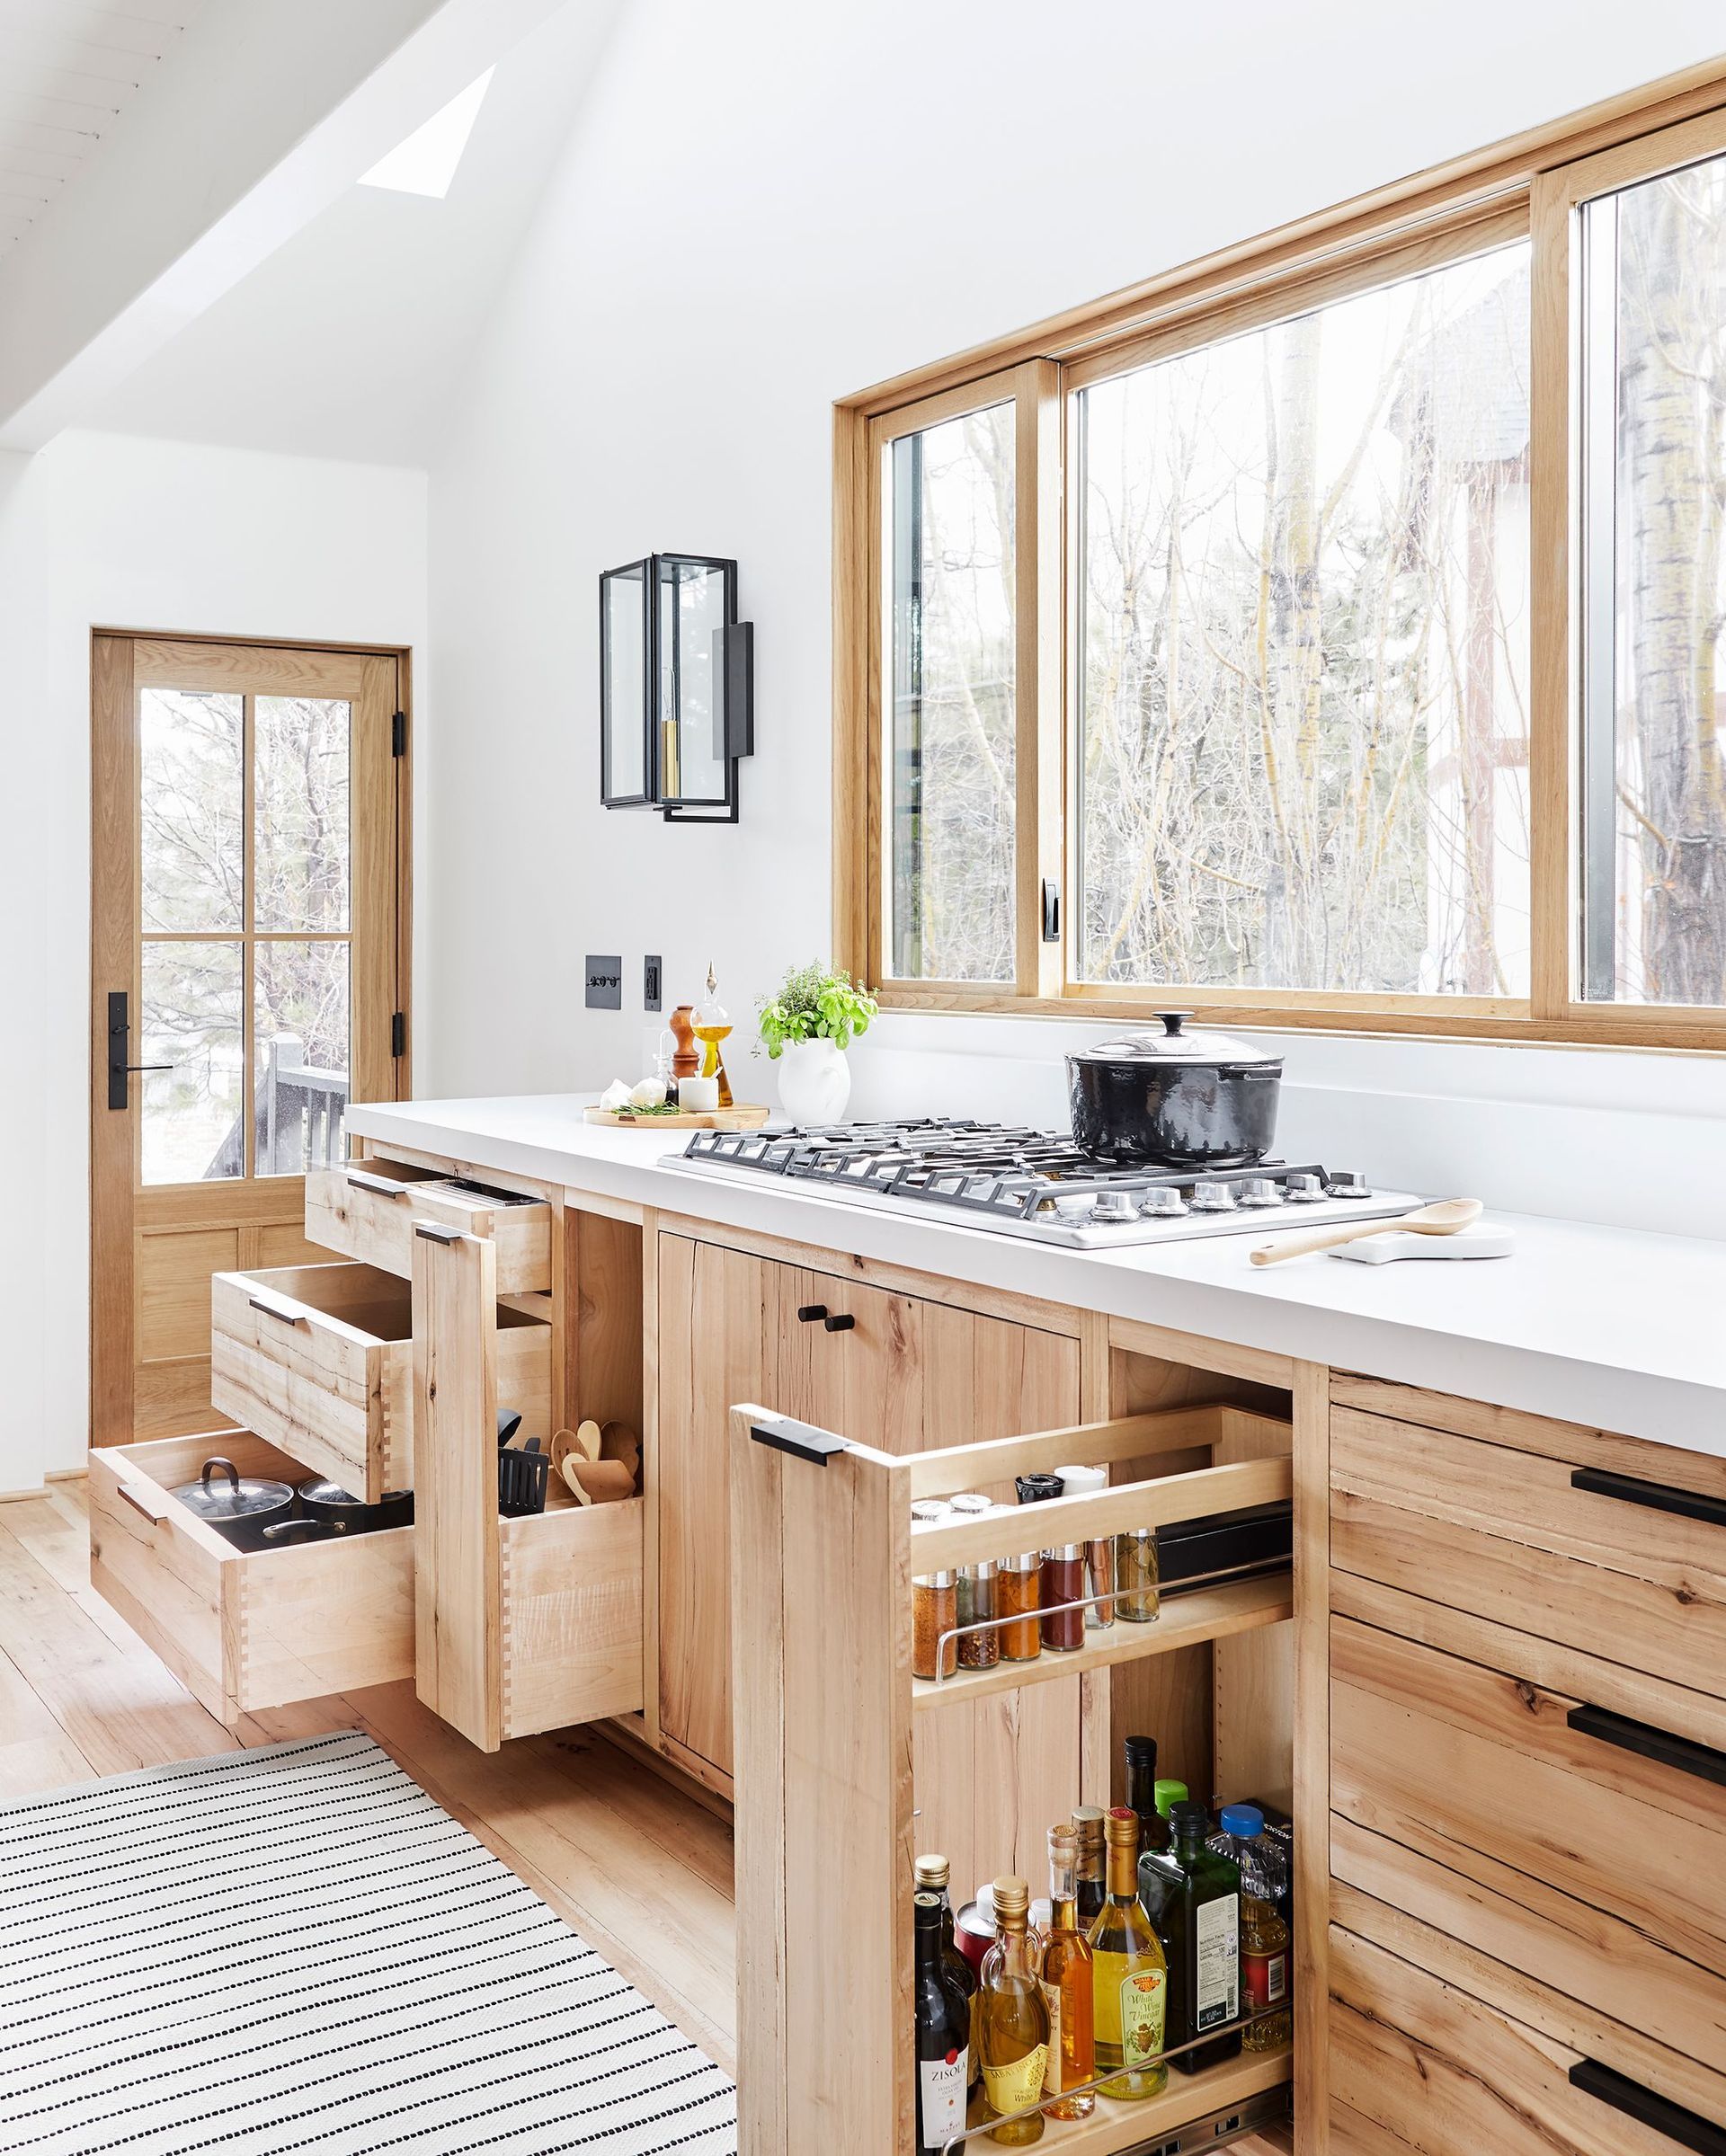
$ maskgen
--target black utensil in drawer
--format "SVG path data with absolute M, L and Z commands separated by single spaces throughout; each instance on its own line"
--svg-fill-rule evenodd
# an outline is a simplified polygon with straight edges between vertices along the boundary
M 497 1442 L 501 1448 L 508 1444 L 520 1426 L 523 1417 L 521 1412 L 506 1408 L 498 1408 L 496 1416 Z
M 543 1513 L 545 1508 L 551 1458 L 541 1450 L 539 1439 L 534 1438 L 522 1450 L 501 1449 L 498 1457 L 498 1499 L 500 1514 L 510 1517 Z

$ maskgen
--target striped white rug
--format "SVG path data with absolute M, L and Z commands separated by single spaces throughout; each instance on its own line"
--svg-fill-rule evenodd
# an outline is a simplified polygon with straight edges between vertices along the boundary
M 731 2154 L 736 2147 L 734 2092 L 730 2080 L 365 1736 L 351 1733 L 156 1769 L 0 1806 L 0 2147 L 10 2156 L 174 2156 L 409 2151 L 436 2156 L 472 2152 Z

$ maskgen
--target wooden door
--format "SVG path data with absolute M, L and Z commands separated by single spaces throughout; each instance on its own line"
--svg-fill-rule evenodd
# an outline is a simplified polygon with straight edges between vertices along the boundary
M 727 1470 L 730 1407 L 747 1401 L 778 1407 L 779 1275 L 784 1269 L 747 1255 L 676 1235 L 658 1237 L 659 1336 L 656 1461 L 656 1573 L 659 1728 L 666 1749 L 728 1776 L 731 1770 L 729 1573 L 731 1544 Z
M 347 1102 L 395 1098 L 405 1087 L 405 874 L 407 803 L 400 659 L 391 654 L 98 634 L 93 647 L 92 1438 L 99 1445 L 175 1434 L 218 1424 L 209 1404 L 211 1273 L 328 1258 L 303 1236 L 305 1168 L 342 1158 Z

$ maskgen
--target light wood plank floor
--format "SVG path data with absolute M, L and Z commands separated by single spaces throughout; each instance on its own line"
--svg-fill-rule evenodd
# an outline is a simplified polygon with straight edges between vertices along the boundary
M 424 1788 L 573 1924 L 593 1947 L 724 2067 L 734 2072 L 734 1924 L 730 1824 L 619 1747 L 581 1729 L 511 1743 L 497 1755 L 484 1755 L 418 1704 L 409 1683 L 372 1688 L 253 1717 L 231 1733 L 208 1714 L 90 1586 L 83 1482 L 64 1481 L 43 1496 L 0 1502 L 0 1801 L 121 1771 L 339 1728 L 363 1728 Z

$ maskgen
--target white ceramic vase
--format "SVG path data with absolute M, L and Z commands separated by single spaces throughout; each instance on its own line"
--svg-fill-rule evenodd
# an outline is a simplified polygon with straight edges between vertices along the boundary
M 851 1089 L 851 1075 L 845 1055 L 832 1038 L 818 1038 L 785 1044 L 778 1060 L 778 1090 L 781 1105 L 793 1123 L 807 1127 L 836 1123 L 844 1118 Z

